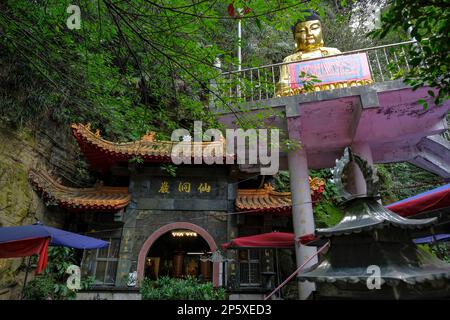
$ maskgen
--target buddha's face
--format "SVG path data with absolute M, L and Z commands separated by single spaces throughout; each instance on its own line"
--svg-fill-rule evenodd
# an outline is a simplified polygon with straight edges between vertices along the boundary
M 297 51 L 311 51 L 323 46 L 322 29 L 321 22 L 318 20 L 314 20 L 308 21 L 298 23 L 295 28 L 294 34 L 294 38 L 296 42 L 297 47 Z

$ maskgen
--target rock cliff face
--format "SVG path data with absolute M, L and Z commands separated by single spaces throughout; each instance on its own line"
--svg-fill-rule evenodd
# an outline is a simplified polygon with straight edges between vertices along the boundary
M 69 126 L 62 127 L 50 122 L 38 130 L 32 130 L 25 128 L 18 129 L 12 128 L 0 120 L 0 227 L 24 225 L 34 223 L 36 219 L 53 226 L 60 227 L 64 226 L 65 213 L 57 208 L 47 208 L 41 199 L 31 187 L 28 181 L 28 173 L 30 169 L 41 169 L 52 170 L 54 175 L 61 177 L 65 184 L 75 186 L 82 186 L 89 181 L 86 168 L 74 139 L 71 135 Z M 17 259 L 0 259 L 0 299 L 14 299 L 19 297 L 24 274 L 23 269 L 24 258 Z

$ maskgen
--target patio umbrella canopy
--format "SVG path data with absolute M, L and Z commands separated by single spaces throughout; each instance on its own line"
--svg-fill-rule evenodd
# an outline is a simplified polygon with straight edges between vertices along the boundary
M 48 245 L 53 246 L 61 246 L 79 249 L 94 249 L 106 247 L 110 244 L 105 241 L 50 227 L 39 223 L 34 225 L 11 227 L 0 227 L 0 258 L 9 258 L 29 256 L 36 254 L 40 256 L 36 270 L 36 273 L 40 273 L 47 266 L 47 261 Z
M 432 236 L 428 236 L 414 239 L 414 243 L 419 244 L 429 244 L 440 241 L 444 242 L 446 241 L 450 241 L 450 234 L 439 234 Z
M 447 184 L 437 188 L 397 202 L 391 204 L 385 207 L 390 210 L 404 217 L 415 215 L 423 212 L 440 209 L 446 207 L 450 207 L 450 184 Z
M 231 242 L 223 244 L 222 248 L 226 249 L 239 248 L 294 248 L 295 245 L 294 240 L 295 237 L 293 233 L 277 232 L 268 233 L 251 236 L 236 238 L 231 241 Z
M 34 224 L 34 225 L 11 227 L 4 227 L 0 228 L 0 246 L 8 243 L 30 239 L 45 238 L 50 238 L 49 246 L 60 246 L 69 247 L 77 249 L 94 249 L 106 247 L 109 243 L 105 241 L 98 239 L 81 235 L 55 228 L 46 226 L 41 224 Z

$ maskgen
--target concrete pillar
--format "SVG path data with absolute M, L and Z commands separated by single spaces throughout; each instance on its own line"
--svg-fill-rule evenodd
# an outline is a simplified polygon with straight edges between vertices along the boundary
M 368 164 L 372 166 L 373 164 L 373 158 L 371 149 L 370 145 L 366 142 L 354 142 L 351 147 L 353 152 L 354 153 L 358 155 L 368 162 Z
M 307 159 L 306 153 L 304 149 L 289 152 L 288 159 L 290 178 L 290 186 L 292 197 L 292 210 L 295 239 L 297 239 L 301 236 L 315 232 L 314 218 L 310 190 Z M 309 258 L 314 255 L 317 251 L 315 247 L 310 247 L 304 246 L 296 241 L 296 252 L 297 268 Z M 314 283 L 308 282 L 299 282 L 299 298 L 302 300 L 306 299 L 315 289 Z M 305 268 L 317 263 L 317 256 L 308 263 Z
M 368 162 L 371 167 L 373 164 L 373 159 L 371 150 L 370 145 L 366 142 L 354 142 L 351 147 L 354 154 L 356 154 Z M 365 195 L 367 192 L 366 183 L 362 173 L 360 169 L 355 165 L 354 169 L 355 181 L 355 190 L 356 194 L 361 195 Z

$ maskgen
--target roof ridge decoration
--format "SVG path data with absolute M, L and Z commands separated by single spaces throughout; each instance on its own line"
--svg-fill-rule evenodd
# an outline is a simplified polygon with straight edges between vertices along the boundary
M 266 213 L 290 214 L 292 209 L 292 205 L 291 192 L 281 192 L 275 191 L 274 187 L 268 183 L 262 188 L 256 189 L 237 189 L 236 206 L 237 211 L 247 211 L 257 213 Z M 317 202 L 320 198 L 324 190 L 325 182 L 322 178 L 313 178 L 309 177 L 311 191 L 311 195 L 313 202 Z
M 32 185 L 42 196 L 46 201 L 46 205 L 57 205 L 62 208 L 68 209 L 74 211 L 93 211 L 116 212 L 126 207 L 131 200 L 131 196 L 128 191 L 128 187 L 118 187 L 104 186 L 101 182 L 96 183 L 93 187 L 81 188 L 68 187 L 61 184 L 60 179 L 55 178 L 45 171 L 30 170 L 29 175 L 29 180 Z
M 157 141 L 155 132 L 150 132 L 144 135 L 140 140 L 127 142 L 112 142 L 101 137 L 100 130 L 97 129 L 95 133 L 91 130 L 91 124 L 84 125 L 80 123 L 76 124 L 71 125 L 72 132 L 89 163 L 94 167 L 104 169 L 108 169 L 119 161 L 127 161 L 135 157 L 140 157 L 147 162 L 171 162 L 171 156 L 173 147 L 181 142 L 178 141 Z M 203 148 L 209 147 L 213 151 L 211 156 L 215 156 L 214 151 L 218 148 L 222 150 L 223 157 L 233 156 L 227 154 L 226 142 L 224 138 L 217 141 L 204 141 L 200 142 L 188 141 L 192 149 L 191 155 L 195 155 L 194 149 L 202 146 L 202 155 L 203 153 Z
M 316 235 L 323 237 L 341 236 L 376 229 L 382 229 L 388 226 L 392 226 L 403 229 L 420 229 L 432 226 L 437 222 L 437 218 L 421 219 L 409 219 L 402 217 L 386 208 L 382 204 L 377 201 L 379 186 L 379 180 L 375 170 L 363 159 L 357 155 L 352 153 L 351 148 L 346 148 L 343 157 L 336 161 L 336 166 L 333 171 L 334 176 L 333 180 L 343 201 L 343 207 L 344 215 L 341 221 L 334 226 L 328 228 L 316 229 Z M 351 164 L 356 164 L 361 170 L 366 181 L 367 191 L 364 195 L 355 194 L 350 191 L 351 184 L 354 183 Z
M 289 196 L 292 194 L 289 192 L 281 192 L 275 191 L 274 187 L 269 183 L 265 183 L 263 187 L 264 188 L 248 189 L 238 189 L 238 191 L 242 194 L 252 194 L 265 195 L 284 196 Z
M 360 197 L 378 197 L 379 191 L 379 179 L 375 168 L 374 168 L 365 160 L 358 155 L 353 153 L 350 147 L 346 147 L 342 158 L 336 160 L 336 166 L 332 171 L 333 177 L 332 181 L 336 186 L 339 195 L 342 201 L 348 201 Z M 361 195 L 353 193 L 350 188 L 350 184 L 354 183 L 353 176 L 352 165 L 356 165 L 361 170 L 366 184 L 366 195 Z

